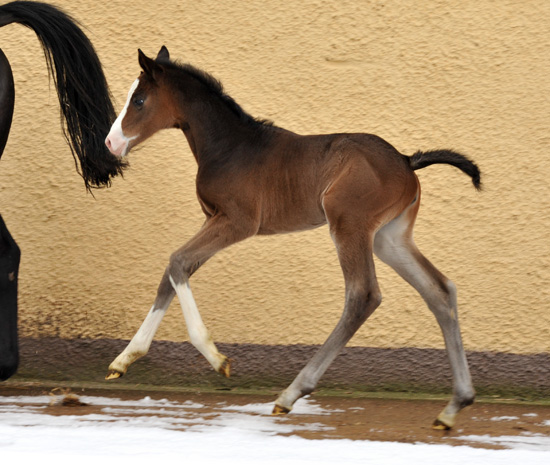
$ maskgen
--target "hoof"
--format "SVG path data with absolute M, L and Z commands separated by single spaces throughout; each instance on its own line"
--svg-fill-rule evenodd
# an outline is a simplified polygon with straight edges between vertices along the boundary
M 106 376 L 105 375 L 105 380 L 108 380 L 117 379 L 123 376 L 123 373 L 119 371 L 115 370 L 110 370 Z
M 218 372 L 227 378 L 229 378 L 231 373 L 231 366 L 232 360 L 228 358 L 226 358 L 219 369 L 218 368 Z
M 275 405 L 273 411 L 272 410 L 272 415 L 276 416 L 281 415 L 285 415 L 289 413 L 291 411 L 288 408 L 277 405 Z
M 432 425 L 432 429 L 437 430 L 442 430 L 447 431 L 451 429 L 453 427 L 449 425 L 438 419 L 436 419 Z

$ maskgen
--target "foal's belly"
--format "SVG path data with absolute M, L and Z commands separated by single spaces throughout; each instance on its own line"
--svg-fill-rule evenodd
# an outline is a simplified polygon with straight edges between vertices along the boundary
M 258 234 L 262 235 L 277 234 L 295 232 L 308 230 L 316 228 L 326 224 L 326 218 L 322 209 L 316 208 L 310 209 L 298 206 L 293 206 L 280 211 L 268 211 L 264 210 L 260 223 Z

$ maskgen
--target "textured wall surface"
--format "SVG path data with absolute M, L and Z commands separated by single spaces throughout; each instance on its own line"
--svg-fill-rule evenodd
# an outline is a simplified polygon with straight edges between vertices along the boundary
M 550 188 L 549 134 L 550 112 L 549 2 L 412 0 L 399 2 L 344 0 L 329 3 L 321 0 L 201 1 L 63 1 L 54 2 L 80 21 L 97 49 L 120 111 L 130 85 L 139 73 L 137 48 L 154 57 L 164 43 L 173 56 L 207 70 L 222 81 L 228 93 L 252 115 L 269 119 L 297 133 L 368 132 L 381 136 L 408 155 L 419 149 L 452 148 L 471 156 L 483 170 L 485 190 L 476 194 L 468 178 L 450 166 L 434 166 L 418 172 L 423 188 L 423 202 L 414 236 L 420 248 L 458 287 L 460 317 L 466 349 L 527 354 L 550 352 Z M 97 338 L 130 339 L 149 309 L 170 254 L 192 236 L 204 221 L 194 193 L 195 164 L 183 135 L 175 130 L 158 134 L 130 155 L 131 169 L 109 189 L 87 195 L 60 130 L 57 98 L 35 33 L 17 24 L 0 28 L 0 45 L 13 66 L 17 102 L 11 136 L 0 164 L 0 211 L 23 252 L 20 273 L 20 330 L 23 337 Z M 339 318 L 343 305 L 343 280 L 326 226 L 311 232 L 248 240 L 218 254 L 193 277 L 191 285 L 205 322 L 219 342 L 245 344 L 321 344 Z M 351 346 L 441 348 L 444 343 L 434 319 L 415 292 L 382 263 L 376 262 L 384 303 L 351 341 Z M 188 340 L 178 303 L 174 301 L 156 338 L 172 341 Z

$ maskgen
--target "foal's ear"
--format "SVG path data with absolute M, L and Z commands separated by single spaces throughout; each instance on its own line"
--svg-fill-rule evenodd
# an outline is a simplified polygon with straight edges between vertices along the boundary
M 144 72 L 148 75 L 154 79 L 158 77 L 159 74 L 163 72 L 162 67 L 153 60 L 145 55 L 139 48 L 138 51 L 138 57 L 139 63 Z
M 170 56 L 169 52 L 166 46 L 163 45 L 157 55 L 156 60 L 160 60 L 158 59 L 165 60 L 169 60 Z

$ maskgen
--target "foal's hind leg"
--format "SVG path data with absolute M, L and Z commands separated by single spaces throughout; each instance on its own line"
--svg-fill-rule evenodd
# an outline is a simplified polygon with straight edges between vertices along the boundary
M 453 376 L 453 397 L 434 422 L 433 427 L 437 429 L 449 429 L 454 425 L 457 413 L 463 408 L 473 403 L 475 394 L 462 342 L 457 313 L 457 306 L 456 289 L 453 283 L 442 274 L 420 253 L 412 239 L 412 229 L 418 206 L 413 204 L 400 216 L 381 229 L 377 234 L 374 241 L 376 255 L 383 261 L 389 265 L 419 292 L 438 321 L 443 334 Z
M 359 225 L 354 225 L 355 233 L 348 235 L 331 227 L 331 232 L 336 245 L 346 284 L 346 298 L 344 312 L 337 325 L 324 344 L 307 364 L 288 388 L 280 395 L 276 401 L 273 414 L 283 414 L 289 412 L 296 400 L 312 392 L 323 374 L 342 349 L 360 327 L 379 305 L 381 301 L 381 296 L 376 278 L 372 253 L 372 236 Z

